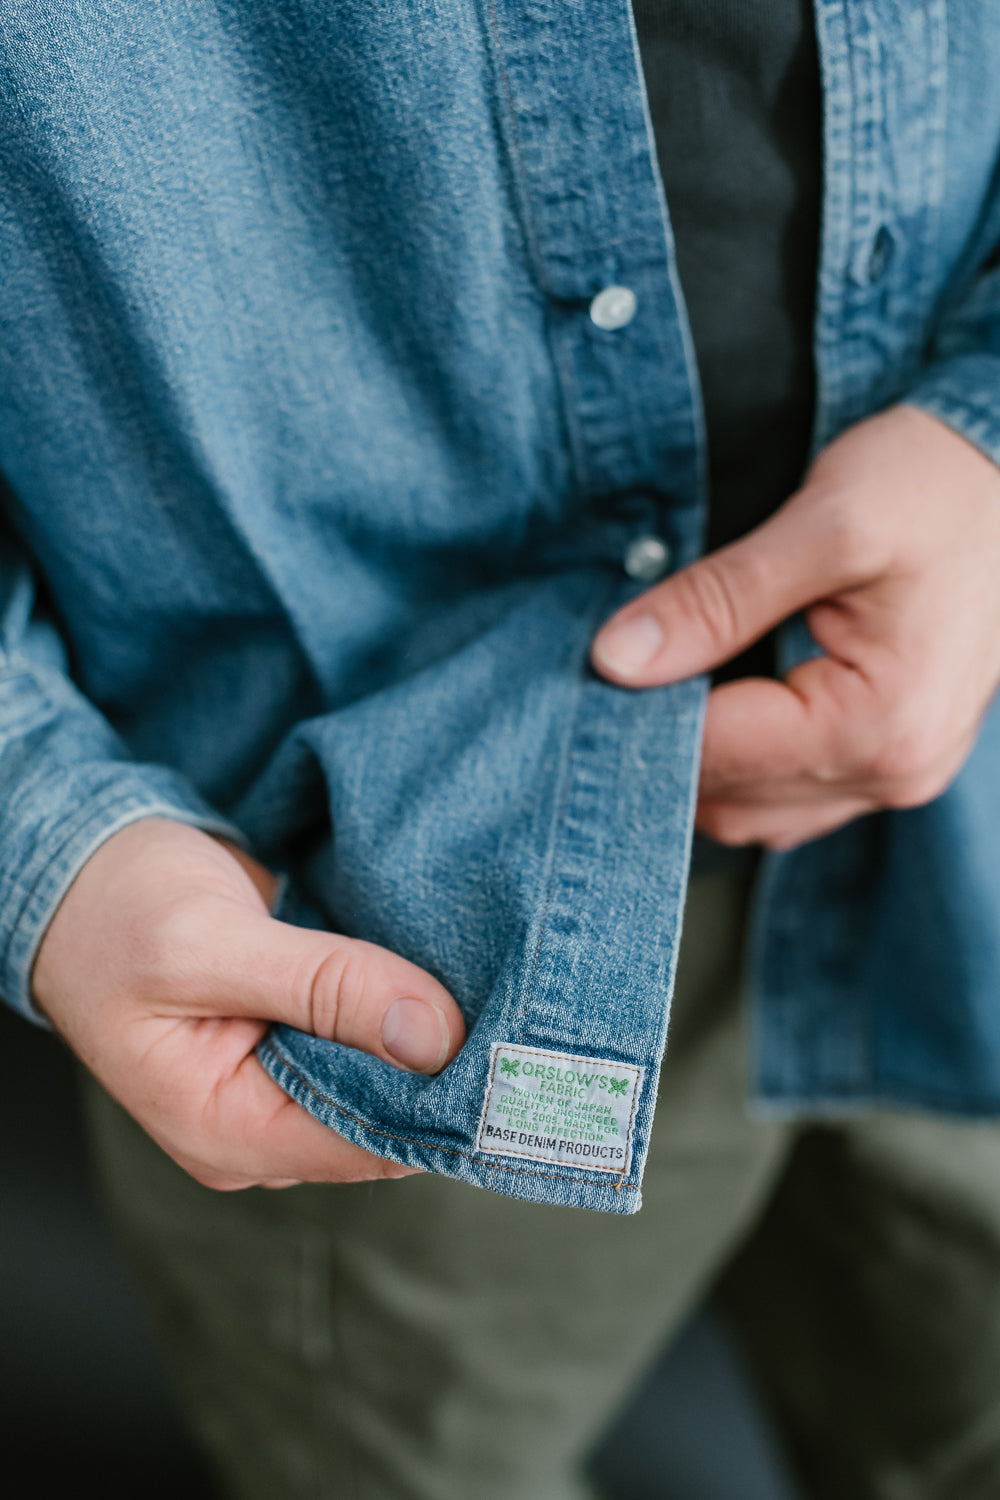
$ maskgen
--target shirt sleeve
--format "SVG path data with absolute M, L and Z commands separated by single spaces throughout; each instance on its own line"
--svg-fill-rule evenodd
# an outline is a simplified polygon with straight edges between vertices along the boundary
M 928 364 L 905 400 L 946 422 L 1000 466 L 1000 253 L 991 257 L 985 269 L 976 277 L 966 295 L 944 315 Z
M 130 823 L 149 816 L 166 817 L 244 842 L 240 833 L 209 807 L 184 777 L 164 766 L 137 763 L 107 721 L 70 680 L 64 641 L 39 607 L 31 568 L 6 531 L 0 531 L 0 996 L 23 1015 L 45 1024 L 32 1002 L 30 984 L 32 966 L 43 935 L 62 898 L 81 867 L 105 840 Z

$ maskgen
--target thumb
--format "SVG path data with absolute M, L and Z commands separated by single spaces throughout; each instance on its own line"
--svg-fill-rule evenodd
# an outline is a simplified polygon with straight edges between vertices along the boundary
M 194 983 L 185 996 L 174 994 L 173 1001 L 189 1015 L 240 1017 L 288 1024 L 322 1038 L 356 1048 L 412 1071 L 435 1074 L 457 1053 L 465 1037 L 465 1025 L 455 1001 L 433 977 L 408 961 L 376 945 L 333 934 L 295 927 L 227 899 L 223 913 L 218 904 L 201 900 L 188 915 L 183 947 L 212 961 L 194 965 Z
M 839 560 L 846 554 L 837 531 L 835 510 L 804 490 L 787 502 L 773 517 L 743 538 L 685 568 L 630 603 L 605 624 L 593 642 L 591 656 L 595 669 L 610 680 L 635 687 L 659 685 L 712 669 L 735 656 L 785 618 L 818 599 L 858 581 Z

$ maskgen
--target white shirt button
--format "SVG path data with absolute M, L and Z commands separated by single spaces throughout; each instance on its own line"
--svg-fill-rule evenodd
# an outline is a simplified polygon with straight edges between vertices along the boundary
M 590 317 L 594 324 L 603 330 L 612 331 L 622 328 L 632 321 L 637 309 L 637 299 L 635 293 L 628 287 L 613 285 L 605 288 L 594 297 L 589 308 Z
M 648 535 L 635 538 L 628 544 L 623 557 L 623 566 L 627 575 L 637 581 L 647 583 L 653 583 L 663 576 L 668 569 L 670 562 L 670 548 L 664 540 L 654 535 Z

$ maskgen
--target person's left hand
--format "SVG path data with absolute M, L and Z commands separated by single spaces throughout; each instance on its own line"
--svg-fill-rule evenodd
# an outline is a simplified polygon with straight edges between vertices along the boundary
M 717 667 L 800 609 L 824 654 L 793 669 L 782 681 L 747 678 L 716 687 L 709 696 L 696 826 L 722 843 L 789 848 L 876 809 L 916 807 L 944 791 L 975 743 L 980 721 L 1000 682 L 1000 469 L 952 429 L 915 407 L 897 406 L 846 431 L 818 457 L 799 491 L 756 531 L 672 576 L 626 606 L 602 628 L 592 646 L 593 666 L 611 681 L 638 688 L 660 685 Z

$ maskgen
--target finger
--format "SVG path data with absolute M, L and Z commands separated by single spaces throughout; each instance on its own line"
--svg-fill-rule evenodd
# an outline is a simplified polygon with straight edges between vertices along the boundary
M 256 1057 L 248 1056 L 238 1072 L 217 1094 L 216 1114 L 204 1139 L 212 1141 L 212 1159 L 202 1159 L 194 1152 L 180 1163 L 203 1184 L 219 1190 L 236 1190 L 254 1185 L 278 1188 L 309 1182 L 355 1182 L 396 1178 L 412 1174 L 416 1170 L 384 1159 L 346 1140 L 310 1115 L 267 1076 Z
M 837 711 L 854 686 L 838 683 L 831 705 L 830 671 L 807 671 L 804 667 L 794 683 L 751 678 L 725 684 L 710 692 L 706 713 L 700 788 L 703 798 L 738 798 L 742 788 L 751 788 L 754 800 L 800 800 L 817 792 L 829 798 L 844 795 L 841 783 L 848 770 L 843 763 L 844 726 L 837 724 Z
M 234 902 L 200 900 L 179 910 L 162 940 L 172 951 L 162 957 L 158 972 L 171 977 L 166 1003 L 173 1014 L 237 1016 L 290 1024 L 315 1035 L 356 1048 L 415 1072 L 437 1073 L 459 1049 L 466 1033 L 460 1011 L 444 987 L 425 971 L 380 947 L 333 934 L 297 928 Z
M 387 1161 L 349 1142 L 306 1112 L 268 1076 L 254 1052 L 265 1029 L 260 1023 L 245 1020 L 157 1021 L 145 1020 L 134 1039 L 143 1058 L 169 1086 L 151 1094 L 146 1076 L 140 1099 L 130 1099 L 128 1087 L 118 1096 L 170 1156 L 203 1184 L 218 1189 L 236 1189 L 254 1185 L 276 1187 L 307 1181 L 357 1181 L 408 1175 L 413 1169 Z
M 256 1057 L 249 1055 L 217 1096 L 218 1120 L 211 1122 L 216 1154 L 212 1164 L 203 1170 L 201 1180 L 212 1177 L 205 1185 L 236 1189 L 253 1184 L 275 1186 L 306 1182 L 357 1182 L 409 1175 L 411 1169 L 383 1159 L 351 1143 L 306 1112 L 267 1075 Z
M 413 1169 L 385 1159 L 351 1143 L 306 1112 L 269 1077 L 255 1056 L 247 1056 L 220 1096 L 219 1104 L 223 1127 L 227 1117 L 243 1123 L 237 1152 L 231 1165 L 244 1177 L 270 1181 L 335 1182 L 363 1181 L 411 1175 Z
M 918 806 L 941 794 L 961 766 L 975 738 L 963 725 L 939 726 L 936 715 L 914 694 L 889 693 L 885 685 L 846 663 L 822 656 L 795 668 L 783 683 L 760 679 L 745 679 L 718 687 L 708 697 L 700 787 L 702 799 L 742 802 L 831 802 L 845 796 L 859 797 L 874 806 L 901 808 Z
M 605 624 L 592 643 L 592 660 L 596 670 L 615 682 L 638 687 L 668 683 L 715 667 L 735 656 L 779 622 L 817 600 L 859 583 L 874 570 L 874 558 L 859 565 L 858 550 L 844 523 L 841 509 L 821 496 L 803 491 L 747 536 L 685 568 L 630 603 Z
M 863 798 L 843 798 L 832 801 L 814 801 L 800 804 L 744 801 L 706 800 L 699 803 L 695 826 L 703 833 L 717 842 L 730 846 L 760 845 L 773 850 L 786 850 L 828 833 L 874 810 L 873 801 Z

